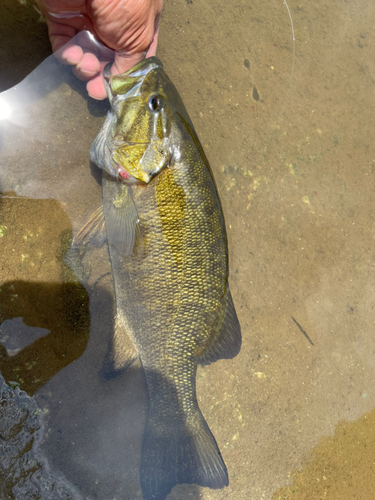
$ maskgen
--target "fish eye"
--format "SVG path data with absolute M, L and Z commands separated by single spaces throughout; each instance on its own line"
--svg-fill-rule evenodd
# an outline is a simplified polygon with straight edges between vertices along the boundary
M 154 95 L 150 97 L 148 101 L 148 107 L 150 111 L 155 112 L 160 111 L 160 110 L 163 106 L 162 97 L 159 95 Z

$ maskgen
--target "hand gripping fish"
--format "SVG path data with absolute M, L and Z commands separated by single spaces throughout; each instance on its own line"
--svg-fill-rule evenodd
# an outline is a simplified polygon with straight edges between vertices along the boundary
M 102 169 L 103 207 L 98 210 L 75 238 L 76 245 L 107 240 L 114 280 L 117 311 L 111 358 L 112 370 L 123 371 L 139 356 L 146 378 L 149 402 L 147 422 L 142 445 L 140 476 L 144 500 L 162 500 L 178 483 L 192 483 L 213 488 L 221 488 L 228 484 L 227 470 L 215 440 L 198 406 L 196 395 L 196 372 L 198 363 L 205 366 L 221 358 L 232 358 L 239 352 L 241 344 L 240 328 L 228 285 L 227 239 L 221 206 L 208 162 L 188 114 L 176 89 L 164 71 L 159 60 L 152 56 L 122 75 L 111 76 L 108 67 L 105 72 L 107 91 L 112 108 L 90 151 L 91 160 Z M 129 336 L 135 350 L 127 349 Z

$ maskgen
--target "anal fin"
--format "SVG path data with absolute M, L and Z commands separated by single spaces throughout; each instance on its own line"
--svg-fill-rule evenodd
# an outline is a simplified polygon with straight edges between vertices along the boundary
M 108 349 L 102 368 L 101 374 L 104 379 L 108 380 L 114 378 L 122 373 L 133 364 L 138 357 L 138 353 L 128 333 L 127 329 L 126 322 L 121 312 L 117 312 L 115 319 L 114 334 L 109 344 Z
M 201 365 L 205 365 L 210 364 L 220 359 L 230 359 L 234 357 L 239 353 L 241 346 L 241 331 L 240 326 L 234 306 L 229 287 L 227 287 L 226 297 L 227 301 L 226 311 L 225 312 L 223 321 L 217 337 L 213 343 L 205 350 L 198 360 Z

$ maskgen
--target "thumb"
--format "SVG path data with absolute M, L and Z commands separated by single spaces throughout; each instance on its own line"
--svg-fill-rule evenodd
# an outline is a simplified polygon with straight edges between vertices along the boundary
M 143 60 L 146 56 L 146 52 L 137 52 L 129 54 L 129 53 L 119 51 L 115 51 L 115 57 L 114 62 L 111 68 L 111 74 L 115 75 L 123 73 L 131 68 Z
M 111 74 L 120 74 L 130 69 L 135 65 L 142 61 L 144 58 L 149 57 L 155 56 L 157 48 L 158 42 L 158 36 L 160 23 L 160 19 L 161 15 L 159 13 L 155 20 L 154 25 L 154 35 L 152 41 L 147 50 L 140 52 L 141 51 L 131 53 L 124 51 L 115 51 L 115 59 L 111 69 Z

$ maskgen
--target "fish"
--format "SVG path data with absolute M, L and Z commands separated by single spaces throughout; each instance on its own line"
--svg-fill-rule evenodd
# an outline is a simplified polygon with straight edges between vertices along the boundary
M 228 283 L 228 245 L 223 213 L 212 172 L 194 127 L 177 90 L 167 75 L 159 59 L 151 56 L 121 75 L 111 75 L 109 65 L 103 70 L 111 109 L 90 150 L 91 161 L 102 170 L 102 205 L 92 216 L 75 237 L 74 244 L 80 246 L 107 242 L 114 283 L 116 309 L 114 333 L 105 369 L 111 374 L 122 373 L 139 357 L 145 376 L 148 396 L 148 410 L 140 458 L 140 480 L 144 500 L 163 500 L 176 484 L 191 483 L 216 489 L 228 486 L 228 472 L 215 439 L 199 408 L 196 395 L 196 374 L 198 365 L 207 365 L 220 359 L 231 359 L 239 353 L 241 345 L 241 331 Z

